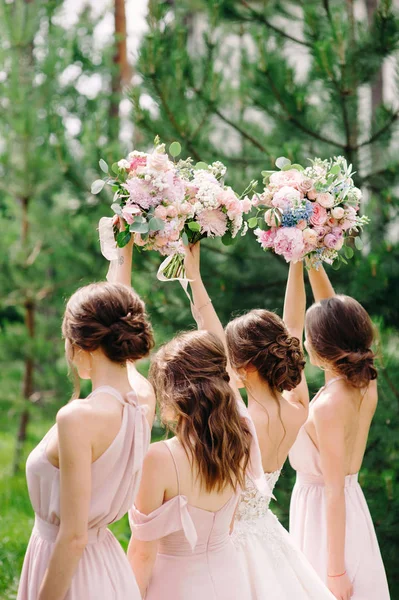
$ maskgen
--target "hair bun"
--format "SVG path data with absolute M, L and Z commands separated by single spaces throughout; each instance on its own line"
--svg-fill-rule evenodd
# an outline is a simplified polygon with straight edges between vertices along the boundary
M 356 387 L 362 387 L 368 384 L 368 382 L 377 378 L 377 370 L 374 364 L 375 355 L 372 350 L 368 348 L 363 350 L 349 351 L 337 362 L 337 367 L 340 373 Z
M 298 339 L 286 333 L 284 333 L 276 337 L 276 342 L 269 345 L 266 351 L 271 358 L 267 359 L 271 365 L 268 371 L 267 380 L 270 386 L 280 391 L 290 391 L 299 385 L 305 364 L 304 356 Z M 273 363 L 271 360 L 272 356 L 276 359 Z

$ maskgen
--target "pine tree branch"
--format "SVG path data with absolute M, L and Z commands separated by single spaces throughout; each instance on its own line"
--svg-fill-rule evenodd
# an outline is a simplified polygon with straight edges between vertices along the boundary
M 268 80 L 271 90 L 277 101 L 285 113 L 288 120 L 299 129 L 311 137 L 318 140 L 331 145 L 344 149 L 346 149 L 347 146 L 335 140 L 330 139 L 320 134 L 309 128 L 298 120 L 298 119 L 291 114 L 289 109 L 281 96 L 279 91 L 276 87 L 273 80 L 270 76 L 267 71 L 262 71 Z
M 270 156 L 268 150 L 254 137 L 246 131 L 239 125 L 227 117 L 217 109 L 213 102 L 206 98 L 199 89 L 193 88 L 194 92 L 208 105 L 214 114 L 218 116 L 221 120 L 237 131 L 245 139 L 250 142 L 258 149 L 262 152 Z
M 373 143 L 386 132 L 399 117 L 399 109 L 394 113 L 392 114 L 390 118 L 381 129 L 376 132 L 367 140 L 357 145 L 355 149 L 358 149 L 365 146 L 369 145 Z
M 252 22 L 257 21 L 263 24 L 270 29 L 279 35 L 293 42 L 304 46 L 310 48 L 313 46 L 304 40 L 299 39 L 289 34 L 283 30 L 274 25 L 265 17 L 261 14 L 256 11 L 250 6 L 246 0 L 241 0 L 242 5 L 246 7 L 249 11 L 253 18 L 251 19 L 242 15 L 241 14 L 241 19 Z
M 186 143 L 187 147 L 192 155 L 197 161 L 201 160 L 201 159 L 195 148 L 192 144 L 190 138 L 187 137 L 185 132 L 181 128 L 177 121 L 166 100 L 162 90 L 155 75 L 151 75 L 152 82 L 155 90 L 160 100 L 166 114 L 171 124 L 175 130 L 182 140 L 182 141 Z

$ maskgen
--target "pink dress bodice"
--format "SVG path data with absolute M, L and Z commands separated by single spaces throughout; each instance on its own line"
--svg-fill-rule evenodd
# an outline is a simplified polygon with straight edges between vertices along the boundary
M 120 430 L 106 451 L 91 466 L 91 497 L 88 521 L 88 544 L 80 561 L 66 600 L 108 599 L 107 592 L 118 584 L 120 592 L 114 598 L 127 598 L 129 589 L 130 600 L 137 598 L 138 589 L 127 560 L 121 548 L 107 526 L 123 517 L 132 505 L 139 487 L 144 457 L 149 445 L 150 431 L 146 416 L 146 408 L 138 403 L 134 392 L 129 393 L 125 399 L 113 388 L 104 385 L 94 391 L 92 395 L 102 392 L 112 395 L 124 405 Z M 55 431 L 55 425 L 29 456 L 26 464 L 27 482 L 31 501 L 35 514 L 35 523 L 25 560 L 19 589 L 18 600 L 35 600 L 58 534 L 60 521 L 60 470 L 48 461 L 46 451 L 48 443 Z M 110 565 L 113 560 L 118 561 L 118 567 L 112 571 L 104 570 L 102 566 L 108 559 Z

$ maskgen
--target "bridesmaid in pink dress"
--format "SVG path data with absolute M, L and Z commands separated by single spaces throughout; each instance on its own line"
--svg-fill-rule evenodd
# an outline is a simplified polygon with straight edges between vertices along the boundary
M 368 433 L 377 404 L 377 373 L 373 361 L 374 357 L 371 347 L 373 340 L 373 327 L 368 314 L 355 299 L 345 296 L 336 296 L 324 270 L 320 267 L 319 271 L 310 270 L 310 280 L 316 302 L 306 313 L 306 346 L 312 363 L 325 371 L 326 383 L 310 404 L 309 418 L 300 431 L 290 454 L 290 461 L 298 475 L 291 499 L 290 532 L 313 566 L 338 600 L 389 600 L 388 584 L 372 520 L 362 491 L 358 482 L 358 475 L 366 448 Z
M 129 384 L 126 365 L 148 354 L 153 344 L 152 330 L 147 320 L 143 303 L 131 288 L 119 284 L 101 283 L 87 286 L 77 291 L 68 302 L 63 323 L 67 357 L 82 379 L 92 379 L 93 391 L 85 400 L 75 399 L 57 413 L 57 422 L 30 455 L 27 462 L 27 478 L 30 497 L 35 513 L 35 523 L 25 558 L 18 594 L 19 600 L 139 600 L 140 593 L 129 563 L 121 547 L 106 526 L 124 516 L 134 501 L 139 484 L 144 456 L 150 441 L 150 425 L 153 413 L 144 403 L 154 403 L 146 388 L 145 394 L 136 395 Z
M 148 600 L 251 600 L 250 592 L 229 534 L 234 514 L 249 462 L 255 471 L 254 478 L 258 479 L 261 474 L 260 455 L 248 421 L 243 417 L 244 411 L 229 383 L 226 355 L 221 341 L 213 334 L 204 331 L 182 334 L 163 347 L 158 353 L 151 368 L 151 376 L 159 403 L 163 420 L 172 427 L 176 435 L 170 440 L 152 445 L 144 463 L 143 477 L 135 507 L 130 512 L 132 536 L 128 554 L 142 594 Z

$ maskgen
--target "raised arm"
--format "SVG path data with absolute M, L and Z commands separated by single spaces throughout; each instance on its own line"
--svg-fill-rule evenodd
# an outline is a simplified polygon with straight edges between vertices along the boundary
M 302 349 L 303 343 L 303 337 L 306 307 L 306 297 L 304 281 L 303 266 L 303 262 L 290 263 L 285 296 L 283 319 L 290 335 L 298 339 Z M 283 396 L 292 401 L 298 403 L 304 407 L 307 415 L 309 400 L 309 395 L 308 388 L 304 371 L 303 370 L 300 384 L 293 390 L 288 392 L 284 392 Z
M 319 302 L 321 300 L 329 298 L 335 295 L 335 292 L 327 274 L 323 266 L 320 266 L 318 270 L 314 269 L 309 269 L 309 278 L 315 302 Z
M 196 320 L 199 329 L 208 331 L 217 335 L 224 345 L 227 356 L 228 358 L 228 352 L 225 331 L 206 289 L 201 277 L 200 268 L 200 242 L 186 248 L 186 254 L 185 263 L 186 275 L 190 282 L 194 306 L 193 315 Z M 227 370 L 230 376 L 232 382 L 236 383 L 236 376 L 227 357 Z

